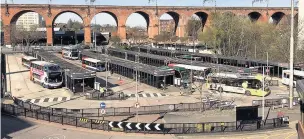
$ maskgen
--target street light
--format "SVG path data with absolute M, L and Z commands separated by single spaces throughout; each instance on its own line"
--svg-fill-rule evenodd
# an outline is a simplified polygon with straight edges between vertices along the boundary
M 293 66 L 294 62 L 294 36 L 293 38 L 294 32 L 294 0 L 291 0 L 291 28 L 290 45 L 290 70 L 289 91 L 289 107 L 292 108 L 293 106 L 293 86 L 294 80 L 293 82 L 294 70 L 294 64 Z

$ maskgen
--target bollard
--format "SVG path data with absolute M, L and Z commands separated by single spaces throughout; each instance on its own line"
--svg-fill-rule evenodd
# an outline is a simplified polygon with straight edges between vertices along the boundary
M 91 121 L 90 125 L 91 131 L 93 129 L 92 126 L 92 119 L 90 119 L 90 123 Z

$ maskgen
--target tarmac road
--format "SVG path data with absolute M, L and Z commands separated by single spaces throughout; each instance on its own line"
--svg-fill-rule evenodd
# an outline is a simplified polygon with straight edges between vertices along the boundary
M 297 139 L 297 134 L 294 125 L 296 121 L 291 122 L 290 127 L 271 130 L 246 132 L 228 133 L 205 134 L 183 135 L 157 135 L 141 134 L 114 132 L 108 132 L 97 130 L 92 130 L 81 128 L 76 128 L 73 126 L 62 125 L 54 123 L 50 123 L 45 121 L 41 121 L 28 118 L 19 117 L 19 118 L 3 115 L 2 114 L 1 123 L 1 138 L 12 139 L 10 138 L 17 139 L 81 139 L 85 138 L 90 139 Z

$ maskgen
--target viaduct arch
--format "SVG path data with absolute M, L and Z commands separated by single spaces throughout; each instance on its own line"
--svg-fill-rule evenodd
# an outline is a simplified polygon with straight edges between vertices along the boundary
M 26 4 L 1 4 L 1 18 L 3 22 L 4 40 L 5 44 L 11 44 L 11 38 L 10 34 L 11 26 L 22 13 L 29 12 L 35 12 L 41 15 L 44 19 L 46 24 L 47 32 L 47 45 L 52 46 L 53 44 L 53 25 L 56 17 L 63 13 L 67 12 L 71 12 L 76 14 L 82 18 L 84 27 L 84 38 L 85 44 L 91 44 L 91 22 L 93 18 L 96 14 L 104 12 L 109 14 L 116 20 L 117 26 L 117 33 L 122 40 L 126 39 L 126 21 L 129 16 L 133 13 L 139 13 L 146 19 L 147 23 L 147 29 L 149 38 L 152 38 L 159 33 L 159 15 L 166 13 L 172 16 L 176 25 L 174 30 L 177 37 L 184 37 L 186 31 L 185 29 L 186 24 L 193 14 L 196 14 L 201 20 L 203 27 L 209 25 L 210 23 L 209 15 L 214 11 L 214 7 L 181 7 L 159 6 L 157 11 L 154 6 L 149 6 L 145 7 L 139 6 L 96 6 L 92 7 L 88 5 L 60 5 Z M 276 7 L 271 7 L 267 9 L 263 7 L 218 7 L 217 12 L 223 13 L 227 12 L 231 12 L 237 15 L 247 16 L 253 21 L 269 22 L 269 17 L 272 17 L 276 22 L 274 23 L 279 23 L 282 18 L 286 15 L 290 15 L 290 8 Z M 298 9 L 296 7 L 296 14 L 298 13 Z M 94 9 L 97 12 L 93 12 Z

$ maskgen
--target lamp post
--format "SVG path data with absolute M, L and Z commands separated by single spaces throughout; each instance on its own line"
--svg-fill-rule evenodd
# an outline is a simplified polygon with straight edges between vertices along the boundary
M 294 0 L 291 0 L 291 28 L 290 45 L 290 70 L 289 91 L 289 108 L 292 108 L 293 106 L 293 86 L 294 80 L 293 82 L 294 70 L 294 64 L 293 66 L 294 62 L 294 36 L 293 38 L 294 32 Z
M 140 104 L 138 102 L 139 97 L 138 94 L 138 69 L 137 65 L 138 61 L 138 53 L 135 57 L 135 61 L 136 67 L 135 65 L 136 74 L 136 78 L 135 76 L 136 82 L 136 104 Z M 138 108 L 136 108 L 136 120 L 138 123 Z
M 262 105 L 262 121 L 265 117 L 264 113 L 265 107 L 265 98 L 263 94 Z M 262 90 L 264 94 L 265 86 L 265 77 L 264 79 L 265 72 L 265 68 L 263 65 L 263 74 L 262 79 L 263 77 L 262 81 L 263 85 L 262 83 Z M 267 67 L 268 69 L 268 66 Z

